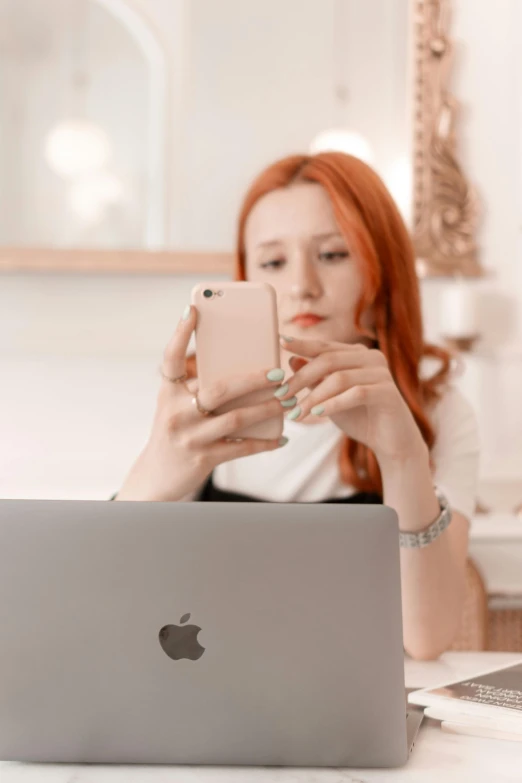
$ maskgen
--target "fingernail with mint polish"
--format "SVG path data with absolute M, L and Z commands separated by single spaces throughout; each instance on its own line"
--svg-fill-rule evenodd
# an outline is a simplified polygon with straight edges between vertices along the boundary
M 295 396 L 287 400 L 280 400 L 282 407 L 287 408 L 291 408 L 295 406 L 297 402 L 297 397 Z
M 323 405 L 316 405 L 318 406 L 314 406 L 311 410 L 311 413 L 316 416 L 319 416 L 323 414 L 325 409 Z
M 275 369 L 269 371 L 266 376 L 269 381 L 282 381 L 284 377 L 284 370 L 283 370 L 279 368 L 275 368 Z
M 281 334 L 280 337 L 283 341 L 287 342 L 291 342 L 295 339 L 294 338 L 290 336 L 286 336 Z
M 278 398 L 285 396 L 288 391 L 289 387 L 288 383 L 285 383 L 278 389 L 274 392 L 274 396 Z
M 287 415 L 287 419 L 291 420 L 295 420 L 296 419 L 300 416 L 301 412 L 301 408 L 300 407 L 296 407 L 288 414 Z
M 183 321 L 187 321 L 189 317 L 191 312 L 191 308 L 190 305 L 187 305 L 184 310 L 182 315 L 182 319 Z
M 287 437 L 283 436 L 279 439 L 279 447 L 281 447 L 285 446 L 288 442 L 289 439 Z

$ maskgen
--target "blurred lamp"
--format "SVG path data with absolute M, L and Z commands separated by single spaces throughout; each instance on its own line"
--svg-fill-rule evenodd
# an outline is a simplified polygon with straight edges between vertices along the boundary
M 111 148 L 109 138 L 102 128 L 95 124 L 84 120 L 70 120 L 61 122 L 52 129 L 45 140 L 45 154 L 47 162 L 51 169 L 64 178 L 72 178 L 90 171 L 102 168 L 110 158 Z
M 107 208 L 118 204 L 125 199 L 125 189 L 120 179 L 110 172 L 102 171 L 94 171 L 77 178 L 71 185 L 69 192 L 69 204 L 72 211 L 85 223 L 95 223 L 100 219 Z
M 374 160 L 374 154 L 371 146 L 365 137 L 358 133 L 351 131 L 340 129 L 331 129 L 320 133 L 313 141 L 310 147 L 310 153 L 315 154 L 321 152 L 334 151 L 338 151 L 346 153 L 358 158 L 371 165 Z

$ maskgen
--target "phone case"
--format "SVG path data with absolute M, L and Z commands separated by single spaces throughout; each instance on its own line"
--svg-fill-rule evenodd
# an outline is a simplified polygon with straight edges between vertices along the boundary
M 196 354 L 199 386 L 202 391 L 217 381 L 235 375 L 280 367 L 280 356 L 276 294 L 271 285 L 252 282 L 207 282 L 196 285 L 192 291 L 192 304 L 197 308 L 196 341 Z M 250 437 L 266 439 L 279 438 L 283 430 L 283 409 L 281 415 L 254 425 L 232 434 L 233 437 Z M 245 407 L 273 399 L 274 388 L 267 388 L 244 395 L 218 408 L 215 413 L 220 414 L 239 407 Z M 203 296 L 205 291 L 212 291 L 212 297 Z

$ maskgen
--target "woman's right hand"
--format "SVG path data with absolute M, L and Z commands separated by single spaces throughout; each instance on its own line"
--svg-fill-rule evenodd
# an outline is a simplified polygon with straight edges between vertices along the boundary
M 185 373 L 185 359 L 190 339 L 196 323 L 196 309 L 191 307 L 187 320 L 181 319 L 171 340 L 165 349 L 162 366 L 163 378 L 158 396 L 156 410 L 149 440 L 120 489 L 115 500 L 178 501 L 198 489 L 205 481 L 215 467 L 221 463 L 254 454 L 279 448 L 286 440 L 266 440 L 246 438 L 239 442 L 233 440 L 233 433 L 245 427 L 281 415 L 281 404 L 277 398 L 260 404 L 236 409 L 219 415 L 204 416 L 193 403 L 197 380 L 174 383 L 165 378 L 178 378 Z M 200 405 L 207 410 L 212 410 L 249 392 L 272 387 L 277 389 L 282 381 L 269 381 L 266 374 L 273 368 L 268 368 L 263 372 L 238 376 L 216 384 L 198 397 Z

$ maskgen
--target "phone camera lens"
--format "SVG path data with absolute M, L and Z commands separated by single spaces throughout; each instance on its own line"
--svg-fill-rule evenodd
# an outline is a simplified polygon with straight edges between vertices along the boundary
M 213 291 L 209 289 L 205 289 L 203 292 L 203 296 L 206 298 L 212 298 L 213 296 Z

